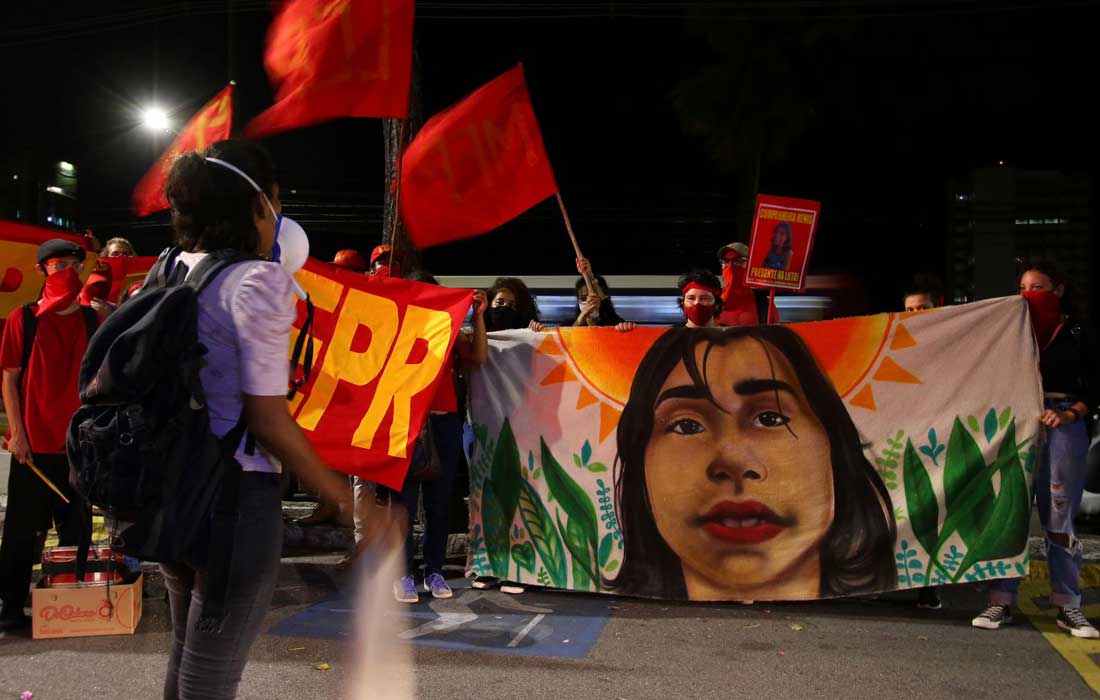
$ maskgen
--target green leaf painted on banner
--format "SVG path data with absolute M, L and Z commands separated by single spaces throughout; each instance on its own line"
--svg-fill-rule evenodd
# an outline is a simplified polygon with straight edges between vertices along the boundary
M 511 555 L 518 565 L 530 572 L 534 574 L 535 566 L 535 549 L 530 541 L 511 546 Z
M 946 507 L 949 514 L 957 517 L 957 530 L 968 548 L 973 547 L 988 520 L 995 501 L 991 476 L 994 470 L 987 470 L 982 453 L 971 434 L 957 417 L 948 441 L 944 472 L 944 483 Z
M 936 546 L 939 517 L 938 503 L 930 478 L 913 445 L 912 441 L 908 440 L 905 447 L 903 481 L 905 489 L 906 505 L 915 537 L 928 553 L 932 552 Z
M 581 460 L 583 464 L 587 465 L 591 459 L 592 453 L 592 448 L 590 442 L 586 439 L 581 450 Z
M 509 421 L 505 419 L 500 432 L 493 458 L 490 477 L 505 521 L 510 524 L 514 517 L 519 498 L 520 486 L 524 481 L 521 475 L 520 454 Z
M 564 470 L 550 451 L 544 440 L 540 438 L 542 468 L 550 491 L 570 520 L 575 520 L 583 533 L 591 550 L 595 552 L 598 546 L 598 523 L 592 501 L 587 492 L 578 485 Z
M 590 581 L 598 579 L 596 570 L 593 564 L 593 548 L 590 547 L 582 524 L 570 518 L 567 525 L 563 526 L 559 515 L 557 522 L 559 529 L 563 532 L 565 544 L 571 555 L 575 582 L 578 566 Z
M 594 473 L 599 473 L 606 472 L 609 470 L 605 464 L 598 462 L 593 462 L 586 465 L 589 472 Z
M 997 415 L 995 409 L 990 408 L 984 419 L 983 430 L 987 443 L 991 443 L 997 432 L 998 428 L 998 424 Z
M 538 493 L 528 483 L 523 483 L 520 495 L 519 504 L 520 517 L 541 559 L 553 586 L 563 589 L 567 584 L 567 567 L 563 544 L 557 529 Z
M 976 416 L 967 416 L 967 424 L 973 432 L 979 432 L 980 428 Z
M 1009 421 L 1012 415 L 1011 411 L 1011 407 L 1006 407 L 1001 413 L 998 420 L 999 426 L 1002 430 L 1007 427 Z
M 533 452 L 532 450 L 529 450 L 528 457 L 528 467 L 533 470 L 535 462 Z
M 1015 440 L 1015 429 L 1013 421 L 1008 427 L 1002 441 L 995 461 L 1001 477 L 1000 490 L 986 526 L 967 553 L 954 577 L 956 583 L 975 563 L 1018 556 L 1026 550 L 1030 521 L 1030 499 L 1024 467 L 1020 460 Z
M 583 464 L 579 455 L 573 453 L 573 459 L 574 463 L 577 468 L 583 468 Z
M 481 511 L 486 547 L 494 575 L 499 578 L 507 578 L 509 569 L 509 534 L 510 524 L 506 518 L 496 493 L 494 482 L 488 478 L 483 485 L 482 506 Z
M 615 540 L 614 533 L 608 533 L 603 538 L 600 544 L 598 555 L 599 568 L 604 568 L 615 548 Z

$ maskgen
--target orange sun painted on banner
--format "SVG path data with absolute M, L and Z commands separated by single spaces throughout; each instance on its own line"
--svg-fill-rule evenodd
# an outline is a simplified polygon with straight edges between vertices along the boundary
M 900 320 L 910 315 L 885 314 L 880 315 L 795 324 L 791 326 L 807 344 L 843 400 L 851 407 L 877 411 L 873 383 L 923 384 L 922 380 L 904 367 L 893 355 L 917 346 L 917 340 Z M 538 348 L 538 353 L 554 360 L 554 367 L 538 381 L 543 385 L 580 383 L 580 391 L 575 408 L 579 411 L 599 403 L 599 439 L 602 443 L 614 430 L 629 395 L 635 371 L 646 353 L 665 329 L 661 328 L 641 328 L 629 333 L 595 333 L 559 327 L 547 335 Z

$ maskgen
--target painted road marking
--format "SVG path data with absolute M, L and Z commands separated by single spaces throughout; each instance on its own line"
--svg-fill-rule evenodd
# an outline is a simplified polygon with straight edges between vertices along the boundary
M 1018 607 L 1023 614 L 1048 642 L 1071 666 L 1094 692 L 1100 695 L 1100 666 L 1097 662 L 1100 654 L 1100 640 L 1077 639 L 1056 625 L 1057 608 L 1048 605 L 1044 610 L 1034 601 L 1049 597 L 1050 591 L 1046 562 L 1031 561 L 1029 577 L 1022 582 L 1018 597 Z M 1082 590 L 1100 585 L 1100 565 L 1090 564 L 1082 567 L 1081 578 Z M 1093 621 L 1100 616 L 1100 603 L 1082 606 L 1082 612 Z
M 452 649 L 536 656 L 579 658 L 586 656 L 599 638 L 607 622 L 612 600 L 603 597 L 556 593 L 547 595 L 534 590 L 520 596 L 509 595 L 496 590 L 476 590 L 462 587 L 466 581 L 451 582 L 455 589 L 455 598 L 438 600 L 428 598 L 417 604 L 402 607 L 398 612 L 411 624 L 399 636 L 413 644 Z M 274 635 L 338 640 L 351 638 L 354 612 L 348 599 L 341 598 L 312 605 L 275 625 L 269 632 Z

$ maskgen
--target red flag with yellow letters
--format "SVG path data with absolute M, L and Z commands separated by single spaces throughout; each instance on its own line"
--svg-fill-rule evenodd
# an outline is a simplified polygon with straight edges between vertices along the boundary
M 276 90 L 275 104 L 250 122 L 245 129 L 245 136 L 259 137 L 340 117 L 407 117 L 411 73 L 414 0 L 289 0 L 277 15 L 268 33 L 265 64 L 268 75 Z
M 400 490 L 413 452 L 414 443 L 427 416 L 439 382 L 454 381 L 446 370 L 456 336 L 472 300 L 471 291 L 356 273 L 311 258 L 295 276 L 314 304 L 314 361 L 310 379 L 290 401 L 291 412 L 320 456 L 333 468 Z M 304 303 L 300 303 L 300 315 L 291 339 L 292 345 L 305 318 Z
M 415 246 L 421 248 L 479 235 L 499 226 L 558 191 L 528 92 L 522 63 L 426 122 L 402 157 L 400 203 L 402 218 Z
M 165 189 L 168 173 L 176 158 L 182 153 L 193 151 L 202 151 L 212 143 L 229 138 L 232 124 L 232 98 L 233 84 L 230 83 L 203 107 L 183 128 L 168 149 L 138 183 L 132 195 L 132 203 L 135 215 L 142 216 L 171 207 L 165 195 Z

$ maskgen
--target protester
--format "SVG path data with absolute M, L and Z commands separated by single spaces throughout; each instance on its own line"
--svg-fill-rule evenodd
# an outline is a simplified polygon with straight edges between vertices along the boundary
M 680 276 L 677 285 L 680 295 L 678 303 L 686 319 L 685 326 L 689 328 L 718 327 L 717 318 L 722 309 L 721 292 L 721 285 L 718 279 L 712 272 L 699 269 Z
M 401 277 L 401 260 L 400 256 L 393 253 L 392 248 L 389 244 L 382 244 L 375 247 L 371 254 L 370 261 L 370 274 L 379 277 L 393 277 L 397 278 Z
M 906 312 L 913 312 L 932 309 L 943 305 L 944 299 L 939 282 L 927 275 L 917 275 L 910 286 L 903 294 L 903 307 Z
M 490 306 L 489 314 L 486 323 L 488 331 L 495 331 L 526 328 L 536 331 L 546 331 L 546 326 L 539 321 L 539 314 L 537 303 L 524 282 L 518 278 L 508 277 L 499 277 L 486 293 Z
M 635 323 L 626 321 L 619 316 L 610 297 L 610 290 L 605 279 L 601 276 L 592 275 L 591 264 L 586 258 L 579 258 L 577 262 L 578 271 L 583 276 L 575 281 L 575 290 L 577 301 L 576 313 L 571 326 L 614 327 L 621 331 L 633 330 Z M 598 287 L 590 292 L 585 275 L 592 277 Z
M 938 282 L 928 275 L 917 275 L 911 284 L 904 292 L 902 296 L 903 307 L 906 312 L 914 312 L 932 309 L 942 305 L 943 299 Z M 942 610 L 942 603 L 940 595 L 940 586 L 928 586 L 917 589 L 917 607 L 930 610 Z
M 332 261 L 333 265 L 356 272 L 365 273 L 368 269 L 367 263 L 359 252 L 353 249 L 342 249 L 336 253 Z
M 101 321 L 109 315 L 117 306 L 109 300 L 112 284 L 113 272 L 109 264 L 99 260 L 83 286 L 79 296 L 79 301 L 82 306 L 91 307 L 97 312 Z
M 234 698 L 250 648 L 259 633 L 274 590 L 282 548 L 280 464 L 295 469 L 301 479 L 331 501 L 350 519 L 350 506 L 345 479 L 328 470 L 288 411 L 286 397 L 289 378 L 287 355 L 291 325 L 295 317 L 294 282 L 286 268 L 273 262 L 251 260 L 235 264 L 219 275 L 199 295 L 198 338 L 207 349 L 200 375 L 214 434 L 224 437 L 242 420 L 258 448 L 250 451 L 244 438 L 233 456 L 241 470 L 232 563 L 179 561 L 160 565 L 169 595 L 173 640 L 165 683 L 164 698 Z M 228 249 L 270 258 L 276 240 L 280 206 L 273 164 L 264 150 L 250 142 L 234 140 L 215 143 L 203 155 L 193 152 L 180 156 L 169 171 L 166 193 L 171 206 L 176 245 L 181 249 L 177 264 L 192 270 L 211 252 Z M 216 625 L 198 624 L 203 618 L 208 566 L 229 568 L 224 620 Z
M 1071 288 L 1062 273 L 1051 263 L 1043 261 L 1029 265 L 1019 279 L 1019 292 L 1026 299 L 1039 352 L 1039 366 L 1044 392 L 1044 409 L 1037 419 L 1046 429 L 1046 439 L 1040 442 L 1038 461 L 1033 479 L 1033 491 L 1045 537 L 1052 605 L 1058 608 L 1056 624 L 1076 638 L 1098 638 L 1100 633 L 1081 612 L 1081 587 L 1082 543 L 1076 536 L 1074 520 L 1079 508 L 1086 477 L 1089 440 L 1085 419 L 1097 404 L 1096 392 L 1100 386 L 1097 375 L 1097 355 L 1084 328 L 1071 314 L 1074 310 Z M 973 626 L 993 630 L 1013 622 L 1011 611 L 1021 580 L 1017 578 L 992 581 L 989 607 L 971 621 Z
M 488 357 L 488 346 L 484 316 L 488 303 L 484 292 L 473 292 L 472 328 L 461 331 L 456 338 L 453 352 L 444 365 L 436 394 L 430 408 L 430 431 L 439 460 L 440 472 L 438 478 L 421 483 L 414 480 L 407 480 L 400 496 L 407 512 L 409 528 L 406 544 L 406 571 L 404 576 L 394 583 L 394 596 L 401 603 L 416 603 L 419 599 L 415 585 L 414 572 L 415 549 L 413 537 L 413 525 L 417 519 L 419 496 L 423 491 L 423 509 L 425 517 L 423 544 L 424 567 L 423 588 L 435 598 L 450 598 L 453 594 L 442 573 L 450 525 L 454 486 L 462 458 L 463 417 L 459 412 L 458 393 L 456 389 L 456 358 L 468 368 L 480 366 Z M 432 274 L 417 270 L 406 279 L 432 284 L 438 284 Z
M 721 311 L 717 317 L 717 324 L 723 326 L 750 326 L 759 324 L 759 312 L 753 290 L 745 285 L 748 256 L 748 248 L 744 243 L 734 242 L 721 247 L 717 252 L 722 276 Z
M 86 255 L 84 248 L 65 239 L 51 239 L 37 247 L 37 266 L 46 281 L 39 301 L 15 308 L 7 318 L 0 341 L 0 364 L 3 370 L 3 401 L 9 424 L 7 448 L 13 456 L 7 485 L 8 503 L 0 546 L 0 631 L 29 626 L 24 608 L 31 580 L 35 548 L 52 524 L 56 526 L 61 546 L 76 546 L 91 536 L 90 510 L 69 485 L 69 466 L 66 454 L 66 435 L 70 418 L 79 406 L 78 387 L 80 364 L 89 339 L 99 323 L 96 312 L 78 303 L 82 286 L 78 271 Z M 31 468 L 36 468 L 64 494 L 70 503 L 63 502 Z
M 116 237 L 108 240 L 101 257 L 136 257 L 136 251 L 133 245 L 126 238 Z

